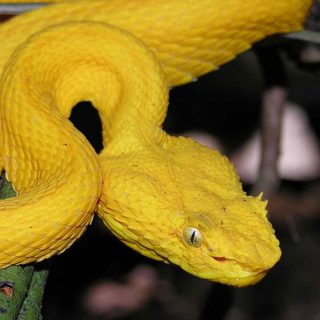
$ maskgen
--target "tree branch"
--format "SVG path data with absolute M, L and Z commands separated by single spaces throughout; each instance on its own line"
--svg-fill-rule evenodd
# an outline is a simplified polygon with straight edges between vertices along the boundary
M 41 312 L 43 292 L 45 287 L 48 271 L 44 270 L 37 271 L 34 266 L 13 266 L 0 270 L 0 320 L 35 320 L 41 318 Z M 1 176 L 0 191 L 0 199 L 4 199 L 15 196 L 15 193 L 10 183 L 5 179 L 4 175 Z

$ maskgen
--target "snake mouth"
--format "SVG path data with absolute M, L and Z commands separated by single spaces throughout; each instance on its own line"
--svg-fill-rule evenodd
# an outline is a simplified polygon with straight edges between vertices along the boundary
M 227 258 L 220 256 L 222 257 L 216 257 L 212 256 L 212 257 L 215 261 L 220 262 L 222 263 L 227 261 L 231 261 L 231 259 L 227 259 Z
M 230 265 L 230 273 L 227 281 L 222 281 L 220 282 L 235 286 L 246 286 L 254 284 L 260 281 L 268 272 L 271 268 L 270 266 L 262 265 L 257 266 L 254 268 L 248 268 L 248 264 L 243 263 L 242 261 L 238 261 L 234 259 L 221 256 L 212 256 L 211 258 L 216 262 L 220 264 L 226 264 L 223 267 L 227 275 Z M 235 277 L 235 266 L 237 270 L 237 274 Z
M 199 277 L 216 282 L 232 286 L 239 287 L 244 287 L 253 285 L 257 283 L 264 278 L 267 273 L 270 269 L 270 267 L 262 266 L 257 266 L 252 269 L 249 263 L 245 264 L 234 259 L 222 256 L 211 256 L 212 262 L 211 266 L 208 265 L 202 269 L 196 270 L 196 272 L 191 272 Z M 185 268 L 185 270 L 190 272 L 189 268 Z
M 261 264 L 257 263 L 258 264 L 254 267 L 248 268 L 248 263 L 231 258 L 229 258 L 222 256 L 211 256 L 211 257 L 215 262 L 224 263 L 231 263 L 234 265 L 236 265 L 245 271 L 253 275 L 254 274 L 258 274 L 263 273 L 268 271 L 272 266 L 269 266 L 262 263 Z
M 221 256 L 211 256 L 212 259 L 216 262 L 223 264 L 237 266 L 242 271 L 244 275 L 251 277 L 267 273 L 270 269 L 273 266 L 270 266 L 262 264 L 258 264 L 254 267 L 248 267 L 248 263 L 234 259 Z

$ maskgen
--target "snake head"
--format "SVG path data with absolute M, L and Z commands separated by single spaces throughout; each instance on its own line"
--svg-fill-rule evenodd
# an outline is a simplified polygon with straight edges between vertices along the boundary
M 279 243 L 275 236 L 271 225 L 266 218 L 265 202 L 261 200 L 261 196 L 256 198 L 244 195 L 223 200 L 216 198 L 210 206 L 203 207 L 202 211 L 196 209 L 187 214 L 187 218 L 181 225 L 182 233 L 181 240 L 187 253 L 181 260 L 180 264 L 183 269 L 200 277 L 231 285 L 242 286 L 254 284 L 263 278 L 270 269 L 280 258 Z
M 279 259 L 281 254 L 278 241 L 274 235 L 274 231 L 266 216 L 266 201 L 262 201 L 260 197 L 247 196 L 243 191 L 238 176 L 229 160 L 218 152 L 202 146 L 188 138 L 166 136 L 163 143 L 115 155 L 101 155 L 105 180 L 98 213 L 112 232 L 122 241 L 132 248 L 151 258 L 178 265 L 187 272 L 199 277 L 235 286 L 245 286 L 258 282 Z

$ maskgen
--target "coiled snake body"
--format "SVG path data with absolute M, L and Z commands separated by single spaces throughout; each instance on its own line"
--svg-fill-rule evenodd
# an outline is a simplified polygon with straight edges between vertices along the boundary
M 229 161 L 223 156 L 186 138 L 169 136 L 161 128 L 167 109 L 168 87 L 183 84 L 214 69 L 250 47 L 251 43 L 271 34 L 299 30 L 311 1 L 297 0 L 260 1 L 256 0 L 183 0 L 93 0 L 56 4 L 19 16 L 0 26 L 0 62 L 3 74 L 0 86 L 0 150 L 1 164 L 19 196 L 0 202 L 0 267 L 42 260 L 65 250 L 82 234 L 92 219 L 95 208 L 109 229 L 127 245 L 151 258 L 176 264 L 196 276 L 233 285 L 246 285 L 258 282 L 278 260 L 280 255 L 279 243 L 266 216 L 265 201 L 244 194 L 237 175 Z M 87 141 L 68 120 L 72 107 L 80 101 L 90 101 L 98 109 L 103 125 L 103 150 L 98 157 Z

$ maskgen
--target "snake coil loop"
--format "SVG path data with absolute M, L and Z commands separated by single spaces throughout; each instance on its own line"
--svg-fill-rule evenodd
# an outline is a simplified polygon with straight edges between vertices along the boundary
M 93 0 L 89 1 L 73 1 L 53 5 L 16 17 L 0 26 L 0 65 L 3 72 L 0 84 L 0 163 L 19 196 L 0 202 L 0 267 L 39 261 L 64 251 L 80 236 L 91 222 L 95 208 L 113 234 L 130 247 L 151 258 L 176 264 L 196 276 L 237 286 L 252 284 L 260 280 L 279 259 L 281 254 L 278 241 L 266 216 L 265 201 L 245 194 L 235 170 L 226 157 L 189 139 L 167 135 L 161 128 L 167 110 L 168 88 L 186 83 L 216 68 L 250 47 L 252 43 L 270 34 L 300 30 L 312 0 L 280 0 L 274 1 L 248 0 L 187 0 L 182 2 L 177 0 Z M 98 109 L 103 125 L 103 151 L 98 156 L 87 141 L 68 120 L 71 110 L 80 101 L 90 101 Z

